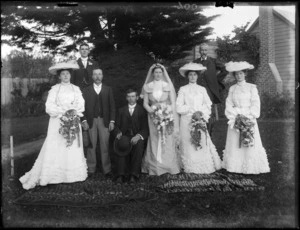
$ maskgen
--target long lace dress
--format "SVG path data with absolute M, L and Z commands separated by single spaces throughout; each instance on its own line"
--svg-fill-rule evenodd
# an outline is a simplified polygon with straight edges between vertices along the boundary
M 206 131 L 206 135 L 201 129 L 201 149 L 196 149 L 194 145 L 191 144 L 190 125 L 191 119 L 194 112 L 198 111 L 202 112 L 206 121 L 209 119 L 211 112 L 211 107 L 212 103 L 208 96 L 205 88 L 197 84 L 189 83 L 189 84 L 180 88 L 177 99 L 176 104 L 177 112 L 181 115 L 180 122 L 181 146 L 182 160 L 184 172 L 189 173 L 208 174 L 212 173 L 221 168 L 221 160 L 216 150 L 215 146 L 212 142 L 209 134 Z
M 230 87 L 228 96 L 226 100 L 225 116 L 229 119 L 228 126 L 225 150 L 223 152 L 223 158 L 222 167 L 231 172 L 250 174 L 256 174 L 270 172 L 269 164 L 265 150 L 262 144 L 256 118 L 260 117 L 260 100 L 256 86 L 256 85 L 242 81 Z M 241 114 L 251 119 L 255 123 L 254 138 L 254 147 L 239 147 L 239 134 L 233 127 L 235 119 L 237 114 Z
M 69 183 L 80 181 L 84 181 L 87 177 L 87 166 L 83 151 L 82 136 L 81 132 L 79 132 L 80 138 L 80 148 L 78 145 L 77 138 L 70 147 L 66 147 L 66 141 L 61 134 L 59 134 L 60 123 L 60 119 L 59 119 L 64 112 L 70 109 L 76 109 L 78 116 L 83 116 L 82 112 L 84 111 L 84 101 L 80 89 L 76 86 L 71 84 L 61 83 L 52 87 L 49 93 L 46 103 L 46 111 L 50 116 L 47 135 L 40 152 L 31 170 L 19 179 L 24 189 L 31 189 L 38 185 L 44 186 L 48 184 Z
M 175 133 L 166 136 L 166 140 L 164 144 L 161 141 L 161 135 L 159 135 L 157 129 L 152 120 L 152 119 L 148 113 L 149 134 L 146 151 L 145 155 L 142 162 L 142 172 L 147 173 L 151 175 L 160 175 L 165 173 L 176 174 L 180 172 L 180 168 L 178 158 L 178 154 L 176 151 L 176 140 Z M 161 81 L 163 85 L 161 90 L 157 90 L 154 85 L 153 81 L 144 86 L 144 91 L 148 94 L 149 106 L 155 105 L 159 103 L 164 104 L 171 105 L 171 99 L 169 95 L 170 88 L 167 82 Z

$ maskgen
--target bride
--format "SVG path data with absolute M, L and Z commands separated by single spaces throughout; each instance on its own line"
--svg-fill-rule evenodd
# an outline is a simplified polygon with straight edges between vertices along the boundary
M 179 155 L 177 151 L 176 143 L 179 135 L 179 119 L 175 109 L 176 95 L 174 87 L 164 66 L 160 64 L 155 64 L 150 67 L 143 87 L 141 96 L 145 99 L 143 104 L 148 113 L 149 135 L 146 152 L 142 164 L 142 172 L 152 175 L 160 175 L 165 173 L 176 174 L 180 172 L 179 159 Z M 167 133 L 166 128 L 162 128 L 163 131 L 158 131 L 157 125 L 154 124 L 153 117 L 155 114 L 155 109 L 161 106 L 166 107 L 169 112 L 173 114 L 174 120 L 173 132 Z
M 50 116 L 47 135 L 40 152 L 31 170 L 19 179 L 24 189 L 31 189 L 38 185 L 44 186 L 48 184 L 69 183 L 80 181 L 84 181 L 87 177 L 87 167 L 86 160 L 84 156 L 82 140 L 81 127 L 79 123 L 79 131 L 78 135 L 70 146 L 67 147 L 66 140 L 59 132 L 61 120 L 60 119 L 65 112 L 72 109 L 77 116 L 83 116 L 82 112 L 84 111 L 84 101 L 80 89 L 76 86 L 70 83 L 71 73 L 69 72 L 73 69 L 79 69 L 78 65 L 75 63 L 65 62 L 67 63 L 59 63 L 49 68 L 50 74 L 57 74 L 62 82 L 53 86 L 50 91 L 46 103 L 46 111 Z

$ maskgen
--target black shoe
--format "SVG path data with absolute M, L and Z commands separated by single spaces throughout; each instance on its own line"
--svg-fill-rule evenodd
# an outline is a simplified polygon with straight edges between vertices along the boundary
M 133 175 L 131 175 L 129 180 L 129 184 L 135 184 L 137 181 L 137 177 Z
M 93 177 L 95 174 L 95 172 L 88 172 L 88 177 Z
M 110 179 L 114 176 L 113 175 L 110 171 L 109 173 L 107 173 L 104 175 L 106 179 Z
M 124 176 L 119 176 L 117 177 L 115 182 L 118 184 L 120 184 L 124 183 Z

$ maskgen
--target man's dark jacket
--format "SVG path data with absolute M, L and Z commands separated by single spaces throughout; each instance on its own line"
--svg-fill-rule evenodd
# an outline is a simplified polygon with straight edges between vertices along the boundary
M 85 101 L 85 106 L 84 117 L 82 117 L 80 121 L 87 120 L 89 127 L 91 128 L 93 124 L 93 120 L 95 113 L 95 107 L 96 109 L 95 103 L 97 102 L 97 98 L 95 97 L 100 97 L 99 101 L 100 115 L 103 118 L 105 127 L 108 128 L 110 121 L 115 121 L 115 112 L 116 114 L 115 103 L 112 88 L 108 86 L 107 86 L 102 83 L 102 87 L 99 96 L 95 91 L 93 84 L 87 87 L 82 90 L 82 94 Z
M 215 104 L 221 103 L 221 100 L 220 93 L 225 87 L 223 83 L 222 82 L 228 73 L 225 69 L 225 66 L 219 61 L 213 58 L 209 57 L 208 56 L 206 60 L 201 60 L 201 58 L 194 60 L 194 63 L 199 63 L 207 67 L 207 70 L 202 74 L 203 79 L 199 78 L 198 79 L 198 84 L 203 86 L 207 89 L 209 97 L 210 97 L 211 101 Z M 221 71 L 218 73 L 217 75 L 217 71 Z
M 74 71 L 71 78 L 71 83 L 78 86 L 81 90 L 86 87 L 92 84 L 93 82 L 92 76 L 93 74 L 93 69 L 95 69 L 99 68 L 99 66 L 97 62 L 92 60 L 89 58 L 88 58 L 86 67 L 85 69 L 81 59 L 80 57 L 77 61 L 78 64 L 80 68 L 78 70 L 74 70 Z
M 136 104 L 134 111 L 131 117 L 128 105 L 121 107 L 118 111 L 118 113 L 114 131 L 116 136 L 119 132 L 122 132 L 122 135 L 125 135 L 129 128 L 131 127 L 133 132 L 133 135 L 139 134 L 145 139 L 147 138 L 149 134 L 148 125 L 147 114 L 144 108 L 140 105 Z

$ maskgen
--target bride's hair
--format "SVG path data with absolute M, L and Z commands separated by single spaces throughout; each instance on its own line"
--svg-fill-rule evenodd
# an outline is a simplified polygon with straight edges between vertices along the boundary
M 152 70 L 152 72 L 153 74 L 156 69 L 161 69 L 163 73 L 163 68 L 160 66 L 156 64 L 156 65 Z

